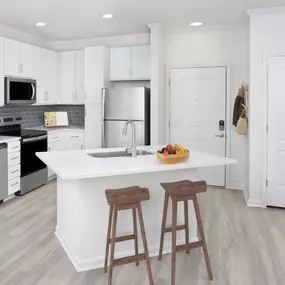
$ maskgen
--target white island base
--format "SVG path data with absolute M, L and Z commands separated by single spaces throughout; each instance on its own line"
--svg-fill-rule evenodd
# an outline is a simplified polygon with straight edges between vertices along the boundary
M 57 188 L 57 220 L 56 235 L 72 262 L 77 271 L 84 271 L 102 267 L 104 266 L 104 258 L 105 252 L 109 210 L 105 195 L 105 189 L 114 189 L 134 186 L 147 187 L 150 192 L 150 200 L 142 203 L 142 207 L 148 245 L 150 256 L 158 256 L 164 197 L 165 192 L 159 183 L 177 181 L 185 179 L 195 181 L 199 180 L 197 168 L 176 170 L 106 177 L 93 178 L 73 180 L 63 180 L 58 177 Z M 118 217 L 117 236 L 133 234 L 133 223 L 131 211 L 120 211 Z M 118 258 L 135 254 L 134 251 L 134 240 L 116 243 L 115 252 L 115 257 Z M 190 234 L 191 241 L 197 241 L 197 225 L 192 202 L 193 201 L 189 201 L 189 212 Z M 164 254 L 171 252 L 171 233 L 165 235 Z M 185 224 L 184 219 L 184 207 L 182 203 L 178 207 L 178 225 Z M 179 231 L 177 234 L 177 244 L 185 244 L 185 231 Z M 167 225 L 171 226 L 171 203 L 170 201 L 168 212 Z M 139 242 L 139 252 L 144 253 L 141 241 L 140 228 L 138 228 Z

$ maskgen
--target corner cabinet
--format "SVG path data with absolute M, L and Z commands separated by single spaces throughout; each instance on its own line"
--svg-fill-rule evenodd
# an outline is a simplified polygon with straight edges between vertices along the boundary
M 136 47 L 110 48 L 110 81 L 117 81 L 140 80 L 150 80 L 150 46 L 140 46 Z
M 79 51 L 73 52 L 63 52 L 60 54 L 61 60 L 60 58 L 61 80 L 61 98 L 60 102 L 66 104 L 85 104 L 85 98 L 85 66 L 84 62 L 85 60 L 84 51 Z

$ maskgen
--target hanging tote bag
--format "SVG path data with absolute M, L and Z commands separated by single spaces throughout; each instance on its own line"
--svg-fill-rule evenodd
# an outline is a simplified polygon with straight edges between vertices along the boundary
M 248 120 L 247 116 L 246 111 L 247 110 L 243 109 L 240 117 L 237 123 L 237 133 L 243 135 L 247 133 L 248 127 Z

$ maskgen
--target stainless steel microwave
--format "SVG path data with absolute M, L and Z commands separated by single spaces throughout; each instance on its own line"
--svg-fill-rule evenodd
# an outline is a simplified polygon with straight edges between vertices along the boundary
M 13 77 L 5 77 L 5 100 L 6 104 L 32 104 L 36 103 L 36 98 L 37 94 L 36 93 L 37 91 L 36 80 L 32 79 Z

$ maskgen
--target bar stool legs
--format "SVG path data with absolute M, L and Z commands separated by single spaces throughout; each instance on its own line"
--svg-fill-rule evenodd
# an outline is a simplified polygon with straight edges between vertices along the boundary
M 204 233 L 201 216 L 199 206 L 197 199 L 197 196 L 195 196 L 195 198 L 193 200 L 194 208 L 196 215 L 198 228 L 200 236 L 201 242 L 202 240 L 204 256 L 209 278 L 211 280 L 213 280 L 213 277 L 210 263 L 207 246 L 206 243 Z
M 171 285 L 175 285 L 176 267 L 176 247 L 177 229 L 177 201 L 173 199 L 172 202 L 172 258 L 171 277 Z
M 108 285 L 112 285 L 113 273 L 113 266 L 123 265 L 129 263 L 135 262 L 138 267 L 140 261 L 145 260 L 148 274 L 149 282 L 150 285 L 154 285 L 152 274 L 149 255 L 146 236 L 140 200 L 145 200 L 149 199 L 149 193 L 147 189 L 146 189 L 135 187 L 136 188 L 121 189 L 115 190 L 113 193 L 113 190 L 109 190 L 106 194 L 110 206 L 109 215 L 108 228 L 107 232 L 106 249 L 104 267 L 104 271 L 106 274 L 108 265 L 109 253 L 109 248 L 111 245 L 110 254 L 110 261 Z M 133 220 L 133 224 L 134 234 L 118 237 L 116 235 L 117 223 L 118 215 L 118 211 L 123 211 L 126 210 L 132 210 Z M 135 254 L 134 256 L 129 256 L 122 258 L 114 259 L 115 251 L 115 242 L 122 242 L 128 240 L 134 240 Z M 143 246 L 144 248 L 144 253 L 139 254 L 138 241 L 137 214 L 138 210 L 138 218 L 140 225 Z
M 167 213 L 169 198 L 169 196 L 166 191 L 165 194 L 165 198 L 164 203 L 163 216 L 162 220 L 161 235 L 160 242 L 159 255 L 159 259 L 161 262 L 162 258 L 163 248 L 164 242 L 164 238 L 166 226 Z
M 185 251 L 189 254 L 190 249 L 201 247 L 203 248 L 204 256 L 208 274 L 210 280 L 213 280 L 213 277 L 206 242 L 205 238 L 199 206 L 197 198 L 197 193 L 205 192 L 207 188 L 206 186 L 206 182 L 202 181 L 197 182 L 185 181 L 178 181 L 180 182 L 167 183 L 163 183 L 162 185 L 166 191 L 165 192 L 164 207 L 163 212 L 161 233 L 159 255 L 159 260 L 161 260 L 163 251 L 164 239 L 165 233 L 172 232 L 172 254 L 171 277 L 171 285 L 175 285 L 176 267 L 176 253 L 178 252 Z M 200 240 L 196 242 L 189 242 L 189 221 L 188 214 L 189 210 L 188 203 L 189 199 L 193 201 L 194 208 L 196 216 Z M 177 212 L 178 202 L 183 202 L 184 206 L 184 213 L 185 225 L 177 225 Z M 166 229 L 166 222 L 169 197 L 171 198 L 172 202 L 172 227 Z M 185 229 L 185 244 L 177 246 L 177 231 Z

